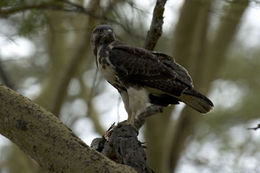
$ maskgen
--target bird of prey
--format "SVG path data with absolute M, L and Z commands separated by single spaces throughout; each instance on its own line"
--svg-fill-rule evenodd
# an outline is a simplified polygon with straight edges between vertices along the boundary
M 144 111 L 147 107 L 152 105 L 167 106 L 171 104 L 178 104 L 179 102 L 183 102 L 200 113 L 208 113 L 213 107 L 213 103 L 205 96 L 195 90 L 191 78 L 186 69 L 174 61 L 174 59 L 166 54 L 147 50 L 143 48 L 131 46 L 119 41 L 116 37 L 112 27 L 108 25 L 99 25 L 92 32 L 91 44 L 93 52 L 96 57 L 96 63 L 98 68 L 106 80 L 114 87 L 118 90 L 122 98 L 126 110 L 128 114 L 128 122 L 133 125 L 136 116 Z

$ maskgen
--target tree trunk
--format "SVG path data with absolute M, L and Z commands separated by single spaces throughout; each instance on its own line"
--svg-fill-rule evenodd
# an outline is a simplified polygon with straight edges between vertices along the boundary
M 18 145 L 20 149 L 30 156 L 39 163 L 39 165 L 50 172 L 61 172 L 65 173 L 78 172 L 98 172 L 102 173 L 115 172 L 134 173 L 135 171 L 131 168 L 127 166 L 115 163 L 89 147 L 73 134 L 71 130 L 61 123 L 58 118 L 49 112 L 48 112 L 28 99 L 5 87 L 0 86 L 0 133 L 2 134 Z
M 208 21 L 211 2 L 209 1 L 199 1 L 204 3 L 200 10 L 200 14 L 189 14 L 189 11 L 193 12 L 192 8 L 196 8 L 198 1 L 192 1 L 186 0 L 179 21 L 175 34 L 177 38 L 174 43 L 176 54 L 180 56 L 186 55 L 187 59 L 179 61 L 185 65 L 187 65 L 188 71 L 190 71 L 195 84 L 195 88 L 205 94 L 209 90 L 211 81 L 216 77 L 225 59 L 225 55 L 232 40 L 235 34 L 244 12 L 248 4 L 248 1 L 244 1 L 238 0 L 230 3 L 229 7 L 219 25 L 212 44 L 209 44 L 207 39 Z M 200 118 L 198 114 L 186 107 L 182 112 L 175 129 L 173 129 L 173 134 L 171 150 L 169 157 L 169 172 L 175 171 L 179 160 L 187 144 L 187 139 L 193 135 L 192 132 L 196 127 L 196 123 Z M 185 20 L 190 20 L 190 16 L 197 16 L 197 19 L 191 18 L 199 25 L 194 28 L 187 24 L 193 21 L 191 21 L 186 23 Z M 236 16 L 235 20 L 230 20 L 229 16 Z M 190 33 L 189 28 L 193 29 L 194 31 Z M 181 39 L 186 39 L 189 41 L 184 41 Z M 188 37 L 184 34 L 188 34 Z M 182 58 L 186 58 L 186 57 L 179 57 Z

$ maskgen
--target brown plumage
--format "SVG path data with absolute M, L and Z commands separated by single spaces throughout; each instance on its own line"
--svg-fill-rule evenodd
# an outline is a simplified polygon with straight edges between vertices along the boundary
M 166 106 L 170 104 L 176 104 L 182 101 L 199 112 L 205 113 L 211 110 L 214 104 L 205 96 L 194 89 L 191 78 L 186 69 L 174 61 L 172 57 L 162 53 L 147 50 L 142 48 L 130 46 L 119 41 L 116 38 L 112 28 L 107 25 L 100 25 L 94 29 L 91 42 L 92 44 L 93 51 L 97 58 L 97 65 L 108 82 L 117 88 L 123 99 L 127 112 L 128 112 L 130 121 L 133 121 L 134 117 L 147 106 L 148 103 L 157 105 Z M 137 94 L 141 97 L 135 95 Z

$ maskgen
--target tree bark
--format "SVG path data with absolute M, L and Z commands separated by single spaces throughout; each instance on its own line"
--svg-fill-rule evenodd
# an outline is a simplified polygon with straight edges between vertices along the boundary
M 153 16 L 149 31 L 147 33 L 146 39 L 144 44 L 144 48 L 145 48 L 149 50 L 153 50 L 158 40 L 162 34 L 163 19 L 164 9 L 165 9 L 164 7 L 167 1 L 168 0 L 157 0 L 156 3 L 155 7 L 153 11 Z
M 3 86 L 0 86 L 0 133 L 8 138 L 17 145 L 26 153 L 39 163 L 39 165 L 50 172 L 64 172 L 62 173 L 71 172 L 113 172 L 133 173 L 136 171 L 128 166 L 117 164 L 89 147 L 73 134 L 72 131 L 59 121 L 59 119 L 52 114 L 23 96 Z

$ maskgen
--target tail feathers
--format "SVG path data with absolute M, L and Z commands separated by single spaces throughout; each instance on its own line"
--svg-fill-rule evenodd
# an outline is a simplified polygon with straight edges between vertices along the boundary
M 177 98 L 179 99 L 185 103 L 189 106 L 201 113 L 206 113 L 210 111 L 213 107 L 214 106 L 212 102 L 205 96 L 193 89 L 186 89 L 188 90 L 184 90 L 184 92 Z

